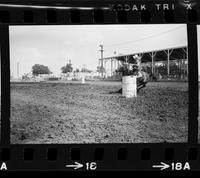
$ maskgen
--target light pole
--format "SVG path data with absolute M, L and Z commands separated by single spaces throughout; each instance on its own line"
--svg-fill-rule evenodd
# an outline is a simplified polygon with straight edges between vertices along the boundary
M 101 55 L 101 68 L 102 78 L 103 76 L 103 54 L 104 48 L 103 50 L 103 45 L 102 44 L 98 46 L 102 49 L 100 49 Z
M 19 78 L 19 62 L 17 62 L 17 78 Z

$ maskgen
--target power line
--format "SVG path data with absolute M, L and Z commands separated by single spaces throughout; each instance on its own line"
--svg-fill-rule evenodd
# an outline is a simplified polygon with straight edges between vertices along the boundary
M 110 47 L 114 46 L 123 45 L 129 43 L 134 43 L 148 39 L 159 36 L 163 35 L 172 31 L 175 31 L 176 30 L 184 27 L 185 28 L 184 26 L 180 26 L 175 28 L 174 28 L 164 32 L 149 36 L 141 39 L 124 42 L 111 45 L 105 45 L 106 47 Z

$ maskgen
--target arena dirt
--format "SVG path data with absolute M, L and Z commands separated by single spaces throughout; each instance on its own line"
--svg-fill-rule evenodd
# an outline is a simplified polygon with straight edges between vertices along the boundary
M 84 85 L 77 82 L 53 83 L 11 83 L 11 143 L 28 144 L 32 143 L 36 144 L 49 143 L 147 143 L 170 142 L 187 142 L 188 116 L 188 84 L 185 82 L 156 82 L 148 83 L 146 88 L 140 90 L 138 94 L 137 98 L 127 99 L 123 97 L 118 93 L 110 93 L 118 90 L 122 87 L 120 82 L 88 82 Z

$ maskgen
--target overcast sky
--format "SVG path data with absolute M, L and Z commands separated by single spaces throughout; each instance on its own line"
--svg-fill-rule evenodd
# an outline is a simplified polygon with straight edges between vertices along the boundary
M 200 25 L 197 25 L 197 35 L 198 41 L 197 39 L 198 43 L 198 71 L 199 77 L 200 75 Z M 200 77 L 199 78 L 200 81 Z
M 10 38 L 10 54 L 11 72 L 15 77 L 17 74 L 17 62 L 19 62 L 20 70 L 20 75 L 31 72 L 31 67 L 35 64 L 42 64 L 48 66 L 55 75 L 60 74 L 60 68 L 65 65 L 68 61 L 70 59 L 74 68 L 80 68 L 84 65 L 91 70 L 95 70 L 98 64 L 98 60 L 100 57 L 100 44 L 104 44 L 104 57 L 113 56 L 115 51 L 119 54 L 127 54 L 146 51 L 185 46 L 187 45 L 187 34 L 186 25 L 182 24 L 163 24 L 159 25 L 70 25 L 48 26 L 9 26 Z

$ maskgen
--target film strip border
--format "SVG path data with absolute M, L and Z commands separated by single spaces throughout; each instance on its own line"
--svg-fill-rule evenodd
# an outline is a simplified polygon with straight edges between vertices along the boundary
M 199 146 L 196 145 L 197 137 L 197 120 L 193 119 L 198 114 L 194 113 L 192 120 L 189 121 L 189 144 L 122 144 L 74 145 L 9 145 L 9 121 L 2 120 L 2 125 L 7 126 L 2 129 L 2 145 L 0 148 L 0 164 L 2 171 L 5 167 L 9 170 L 82 170 L 86 170 L 90 171 L 95 170 L 173 170 L 200 170 L 200 161 Z M 191 4 L 187 6 L 168 1 L 158 6 L 163 8 L 157 11 L 155 3 L 160 3 L 160 1 L 145 1 L 146 5 L 146 9 L 141 9 L 144 5 L 144 0 L 142 4 L 138 1 L 134 5 L 133 2 L 120 1 L 112 4 L 111 0 L 108 4 L 97 4 L 101 2 L 95 2 L 96 4 L 90 2 L 88 6 L 84 6 L 86 1 L 80 1 L 79 6 L 83 6 L 78 8 L 78 2 L 74 3 L 73 7 L 69 7 L 64 8 L 46 7 L 46 4 L 42 7 L 32 5 L 32 7 L 18 6 L 0 6 L 0 22 L 3 26 L 19 24 L 19 25 L 62 24 L 113 24 L 117 23 L 124 24 L 131 23 L 135 24 L 146 23 L 177 23 L 198 22 L 200 14 L 198 8 L 193 8 Z M 196 38 L 194 35 L 189 41 L 188 45 L 191 49 L 189 51 L 195 50 L 196 46 L 192 44 Z M 128 6 L 136 8 L 139 10 L 127 10 Z M 195 24 L 190 31 L 190 37 L 194 32 Z M 195 96 L 191 95 L 190 99 L 196 102 Z M 7 53 L 3 53 L 2 56 L 8 58 Z M 192 58 L 197 57 L 193 53 Z M 193 68 L 196 63 L 189 67 Z M 191 109 L 194 106 L 190 105 Z M 191 76 L 196 77 L 190 74 Z
M 106 144 L 104 145 L 93 145 L 91 148 L 86 145 L 55 145 L 22 145 L 24 146 L 14 145 L 11 147 L 2 148 L 0 153 L 1 159 L 1 170 L 7 169 L 10 170 L 59 170 L 70 171 L 74 170 L 81 171 L 93 171 L 98 170 L 102 171 L 115 170 L 119 171 L 122 170 L 132 171 L 137 170 L 157 170 L 180 171 L 199 170 L 200 168 L 199 161 L 200 163 L 200 149 L 195 146 L 189 146 L 186 144 L 177 144 L 165 146 L 159 146 L 156 144 L 152 144 L 150 147 L 145 144 L 139 144 L 134 146 L 125 144 L 120 146 L 118 145 L 115 146 Z
M 0 23 L 7 24 L 99 24 L 122 23 L 136 23 L 134 24 L 143 23 L 179 23 L 194 22 L 198 22 L 200 18 L 200 6 L 198 1 L 185 0 L 173 1 L 166 0 L 164 1 L 138 1 L 140 0 L 132 1 L 124 1 L 126 0 L 118 1 L 87 1 L 83 0 L 79 1 L 67 1 L 69 2 L 61 1 L 53 4 L 53 1 L 48 2 L 46 1 L 40 2 L 35 0 L 33 3 L 26 4 L 26 1 L 23 3 L 19 1 L 4 3 L 0 3 Z
M 197 119 L 198 111 L 194 109 L 198 104 L 198 97 L 190 92 L 190 106 L 189 110 L 195 112 L 189 112 L 191 113 L 189 121 L 189 134 L 188 143 L 182 144 L 167 143 L 149 144 L 85 144 L 75 145 L 71 144 L 67 145 L 58 145 L 54 144 L 50 145 L 10 145 L 9 139 L 10 135 L 10 129 L 9 131 L 10 124 L 9 120 L 2 119 L 2 126 L 0 153 L 0 166 L 3 171 L 6 167 L 10 170 L 84 170 L 88 171 L 97 170 L 157 170 L 199 170 L 200 168 L 199 161 L 200 163 L 199 145 L 196 145 L 197 141 L 197 134 L 198 130 L 197 125 Z M 188 27 L 188 34 L 190 38 L 188 39 L 189 51 L 189 56 L 191 60 L 197 58 L 195 51 L 197 46 L 191 44 L 195 44 L 196 36 L 196 24 L 190 24 Z M 7 44 L 2 47 L 2 58 L 9 58 L 8 48 L 8 39 L 6 35 L 8 28 L 6 24 L 1 32 L 1 43 Z M 191 92 L 198 88 L 193 86 L 197 80 L 197 77 L 194 66 L 197 66 L 197 60 L 193 60 L 195 61 L 189 65 L 190 69 L 194 73 L 189 73 L 193 81 L 188 82 L 194 82 L 190 89 Z M 9 118 L 9 114 L 8 107 L 2 109 L 3 115 Z M 3 74 L 8 76 L 9 70 L 3 67 Z M 4 81 L 9 85 L 9 81 L 5 77 Z M 5 106 L 9 106 L 9 100 L 6 100 L 7 102 Z M 9 91 L 4 88 L 7 93 L 9 97 Z M 6 88 L 6 85 L 2 86 Z

